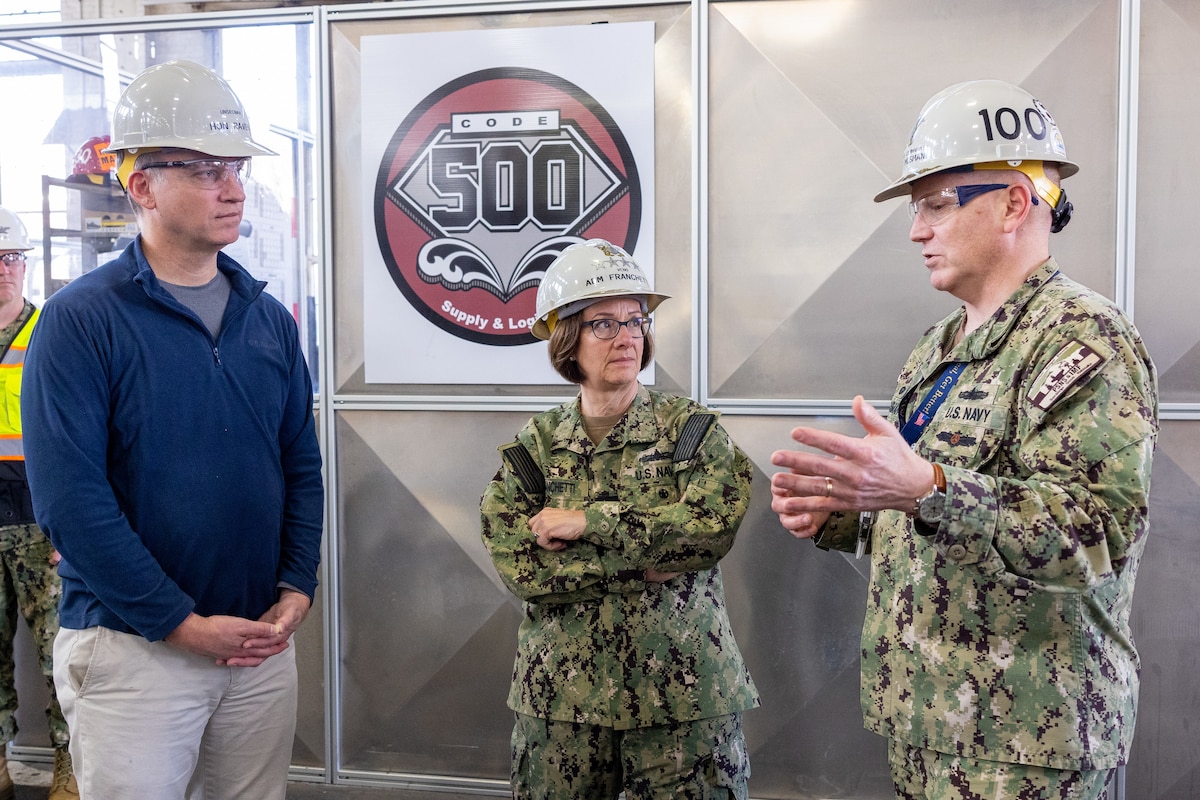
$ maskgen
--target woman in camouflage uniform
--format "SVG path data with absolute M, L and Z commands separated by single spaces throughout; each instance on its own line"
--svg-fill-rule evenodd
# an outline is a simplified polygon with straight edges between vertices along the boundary
M 695 402 L 649 390 L 636 380 L 654 353 L 649 314 L 666 296 L 652 291 L 640 268 L 623 250 L 600 239 L 568 247 L 550 267 L 539 288 L 534 334 L 549 341 L 550 360 L 560 375 L 581 387 L 578 398 L 533 417 L 513 443 L 500 447 L 504 462 L 481 499 L 482 535 L 504 584 L 525 603 L 509 703 L 517 718 L 512 738 L 512 783 L 514 798 L 552 800 L 630 798 L 746 798 L 749 769 L 740 713 L 759 704 L 757 694 L 731 632 L 718 562 L 731 547 L 750 498 L 751 465 L 710 411 Z

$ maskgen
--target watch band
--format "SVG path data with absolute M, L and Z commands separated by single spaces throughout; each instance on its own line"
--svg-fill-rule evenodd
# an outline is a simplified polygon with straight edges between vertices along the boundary
M 931 462 L 934 472 L 934 485 L 930 492 L 914 500 L 913 508 L 908 512 L 909 516 L 917 517 L 919 513 L 921 501 L 927 497 L 937 492 L 945 493 L 947 487 L 944 472 L 940 464 L 936 462 Z

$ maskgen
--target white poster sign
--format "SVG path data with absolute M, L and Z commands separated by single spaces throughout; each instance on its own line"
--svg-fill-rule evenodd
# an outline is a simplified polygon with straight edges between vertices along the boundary
M 364 373 L 368 383 L 496 384 L 563 384 L 549 365 L 545 345 L 531 336 L 537 287 L 547 267 L 565 246 L 592 238 L 604 238 L 628 250 L 653 281 L 653 178 L 654 26 L 652 21 L 582 26 L 366 36 L 361 40 L 364 222 Z

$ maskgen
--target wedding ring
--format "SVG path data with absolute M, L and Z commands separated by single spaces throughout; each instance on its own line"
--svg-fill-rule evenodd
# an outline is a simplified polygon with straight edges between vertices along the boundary
M 825 476 L 825 497 L 830 497 L 832 493 L 833 483 L 831 478 Z

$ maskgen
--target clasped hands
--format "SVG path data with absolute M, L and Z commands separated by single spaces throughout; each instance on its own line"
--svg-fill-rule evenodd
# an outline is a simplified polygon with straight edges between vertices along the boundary
M 256 667 L 272 656 L 282 652 L 289 646 L 289 639 L 305 618 L 311 606 L 311 600 L 301 592 L 283 588 L 277 602 L 257 620 L 225 615 L 203 616 L 193 613 L 165 638 L 168 643 L 183 650 L 212 658 L 218 665 L 229 666 Z

